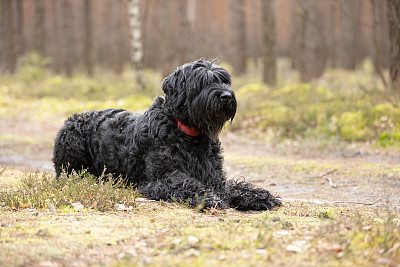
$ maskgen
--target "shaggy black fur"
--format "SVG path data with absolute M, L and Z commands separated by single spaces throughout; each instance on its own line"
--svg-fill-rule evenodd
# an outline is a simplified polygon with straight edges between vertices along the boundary
M 56 137 L 53 160 L 58 177 L 65 166 L 68 171 L 86 169 L 91 173 L 98 176 L 105 171 L 117 175 L 121 175 L 137 186 L 138 191 L 150 199 L 187 201 L 194 206 L 202 202 L 208 207 L 218 207 L 223 208 L 232 207 L 242 210 L 266 210 L 281 205 L 281 202 L 264 189 L 254 187 L 250 183 L 226 180 L 218 135 L 225 123 L 232 120 L 235 116 L 237 105 L 234 93 L 230 88 L 231 82 L 230 74 L 224 69 L 212 62 L 203 59 L 183 65 L 163 81 L 162 86 L 165 96 L 161 97 L 157 96 L 152 106 L 142 114 L 137 114 L 121 109 L 111 109 L 75 114 L 68 118 Z M 190 136 L 177 127 L 177 120 L 189 127 L 193 127 L 200 135 Z

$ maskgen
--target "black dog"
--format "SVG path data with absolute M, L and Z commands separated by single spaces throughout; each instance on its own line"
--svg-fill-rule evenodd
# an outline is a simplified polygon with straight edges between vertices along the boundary
M 127 177 L 128 181 L 137 186 L 138 191 L 149 199 L 187 201 L 193 206 L 203 202 L 206 207 L 218 207 L 223 208 L 232 207 L 242 210 L 266 210 L 281 205 L 281 202 L 264 189 L 253 187 L 250 183 L 226 180 L 218 135 L 225 123 L 232 120 L 235 116 L 237 105 L 234 93 L 230 88 L 231 82 L 230 74 L 226 70 L 212 62 L 203 59 L 183 65 L 163 81 L 162 86 L 165 96 L 161 97 L 157 96 L 152 106 L 143 114 L 137 114 L 121 109 L 111 109 L 75 114 L 68 118 L 56 137 L 53 160 L 58 177 L 65 166 L 68 171 L 86 169 L 91 173 L 98 176 L 105 170 L 110 173 Z

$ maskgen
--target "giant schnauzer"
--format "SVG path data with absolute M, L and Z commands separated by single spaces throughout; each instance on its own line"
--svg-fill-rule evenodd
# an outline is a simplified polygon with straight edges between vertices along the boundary
M 218 136 L 225 123 L 233 120 L 236 112 L 237 104 L 234 92 L 230 89 L 231 81 L 230 74 L 223 68 L 210 61 L 200 59 L 180 67 L 163 81 L 162 88 L 165 94 L 163 97 L 157 96 L 149 109 L 142 114 L 138 114 L 122 109 L 109 109 L 75 114 L 68 118 L 56 136 L 53 159 L 58 177 L 65 167 L 67 171 L 87 169 L 91 173 L 99 177 L 104 171 L 125 177 L 129 182 L 135 185 L 140 193 L 153 200 L 186 201 L 193 207 L 203 202 L 205 207 L 234 208 L 241 210 L 267 210 L 281 205 L 280 201 L 263 188 L 256 188 L 251 184 L 244 181 L 227 180 L 223 165 L 220 142 Z

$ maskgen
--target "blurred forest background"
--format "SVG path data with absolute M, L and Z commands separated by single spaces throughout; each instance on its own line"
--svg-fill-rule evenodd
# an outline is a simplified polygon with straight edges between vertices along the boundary
M 368 56 L 373 60 L 376 71 L 389 68 L 390 61 L 389 56 L 390 50 L 388 16 L 390 15 L 388 3 L 392 2 L 398 5 L 398 1 L 374 0 L 352 0 L 348 1 L 326 0 L 218 0 L 137 0 L 139 11 L 144 56 L 143 61 L 144 67 L 159 70 L 166 76 L 178 65 L 202 57 L 216 57 L 231 64 L 236 74 L 243 74 L 250 60 L 256 64 L 264 57 L 266 48 L 272 50 L 276 43 L 275 56 L 290 58 L 292 67 L 301 71 L 301 80 L 306 81 L 321 76 L 326 68 L 356 69 Z M 93 69 L 99 67 L 120 73 L 130 62 L 130 27 L 129 0 L 1 0 L 1 9 L 0 72 L 14 72 L 18 67 L 18 59 L 32 50 L 52 59 L 48 66 L 53 72 L 70 75 L 75 72 L 85 71 L 89 74 L 93 74 Z
M 315 136 L 335 137 L 341 140 L 379 142 L 385 146 L 400 143 L 400 112 L 398 106 L 400 71 L 400 0 L 133 0 L 0 0 L 0 92 L 9 97 L 53 97 L 115 101 L 115 105 L 133 109 L 146 107 L 151 101 L 143 101 L 159 91 L 161 80 L 181 64 L 203 57 L 216 59 L 234 75 L 233 85 L 241 104 L 235 128 L 255 127 L 265 134 L 295 138 Z M 99 108 L 111 104 L 95 104 L 79 108 Z M 8 103 L 5 99 L 2 104 L 9 109 Z M 76 110 L 69 108 L 65 113 Z

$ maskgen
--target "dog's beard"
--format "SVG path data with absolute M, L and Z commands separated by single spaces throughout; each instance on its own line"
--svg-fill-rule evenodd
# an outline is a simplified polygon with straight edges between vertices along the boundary
M 213 139 L 217 139 L 219 134 L 223 128 L 226 122 L 232 123 L 236 113 L 237 104 L 234 95 L 232 95 L 232 99 L 228 102 L 221 101 L 219 97 L 217 96 L 218 92 L 214 91 L 208 94 L 205 90 L 204 92 L 197 96 L 191 104 L 193 106 L 189 110 L 191 111 L 190 114 L 191 119 L 201 133 L 205 134 Z

